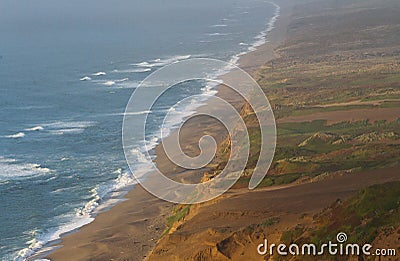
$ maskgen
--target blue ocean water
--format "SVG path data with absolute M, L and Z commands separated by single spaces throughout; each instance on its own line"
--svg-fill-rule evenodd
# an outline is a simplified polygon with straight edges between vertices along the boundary
M 238 55 L 250 51 L 256 46 L 262 44 L 279 10 L 276 5 L 262 0 L 215 0 L 194 1 L 172 0 L 125 0 L 109 1 L 103 0 L 71 1 L 37 0 L 1 0 L 0 5 L 0 230 L 0 260 L 22 260 L 39 250 L 47 243 L 58 238 L 62 234 L 92 221 L 93 215 L 106 203 L 111 203 L 134 185 L 134 179 L 127 166 L 122 149 L 121 130 L 124 109 L 130 96 L 140 81 L 160 67 L 169 63 L 194 57 L 206 57 L 236 62 Z M 150 147 L 159 142 L 158 135 L 162 117 L 172 105 L 186 96 L 214 91 L 199 84 L 181 85 L 179 91 L 167 93 L 155 106 L 148 127 L 150 131 L 149 142 Z M 139 169 L 144 145 L 138 142 L 137 147 Z M 176 123 L 184 116 L 178 112 Z

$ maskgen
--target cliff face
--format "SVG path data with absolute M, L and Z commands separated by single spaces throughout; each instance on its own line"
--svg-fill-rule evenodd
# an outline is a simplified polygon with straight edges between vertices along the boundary
M 318 182 L 292 186 L 281 189 L 263 189 L 252 192 L 238 189 L 232 191 L 228 194 L 211 202 L 192 206 L 187 214 L 177 225 L 175 230 L 165 235 L 159 242 L 148 260 L 264 260 L 270 258 L 277 261 L 278 256 L 262 256 L 257 253 L 257 246 L 267 239 L 271 244 L 287 243 L 321 242 L 325 240 L 334 240 L 338 232 L 347 232 L 350 242 L 370 242 L 375 247 L 398 247 L 399 209 L 398 199 L 400 191 L 400 182 L 392 182 L 396 177 L 398 169 L 394 167 L 389 169 L 376 170 L 354 174 L 350 174 Z M 379 182 L 380 185 L 368 186 Z M 341 197 L 345 200 L 336 200 Z M 327 256 L 326 261 L 332 258 Z
M 314 216 L 312 222 L 306 225 L 298 226 L 286 231 L 282 234 L 281 241 L 287 243 L 295 243 L 310 242 L 315 243 L 320 246 L 322 242 L 326 242 L 335 238 L 338 233 L 346 233 L 348 238 L 347 243 L 358 244 L 370 243 L 374 249 L 395 249 L 397 252 L 400 245 L 400 204 L 398 200 L 400 197 L 400 182 L 391 182 L 383 184 L 374 185 L 360 191 L 355 195 L 344 201 L 338 200 L 330 206 Z M 327 254 L 325 258 L 330 258 Z

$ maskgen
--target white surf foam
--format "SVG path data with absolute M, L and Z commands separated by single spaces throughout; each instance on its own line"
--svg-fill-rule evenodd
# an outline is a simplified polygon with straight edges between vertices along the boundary
M 225 22 L 230 21 L 230 22 L 234 21 L 238 21 L 236 19 L 230 18 L 222 18 L 221 21 Z
M 258 47 L 266 43 L 267 39 L 266 40 L 268 33 L 269 33 L 273 30 L 276 22 L 280 15 L 280 6 L 276 4 L 271 2 L 275 7 L 275 10 L 274 15 L 269 21 L 267 25 L 267 29 L 263 31 L 258 35 L 255 38 L 256 41 L 249 47 L 249 51 L 255 51 L 257 47 Z
M 145 111 L 131 112 L 123 112 L 111 113 L 100 115 L 103 116 L 124 116 L 141 115 L 155 113 L 160 112 L 158 113 L 166 112 L 166 110 L 143 110 Z
M 90 81 L 91 79 L 91 77 L 86 76 L 81 78 L 80 77 L 80 81 Z
M 114 173 L 118 174 L 118 176 L 114 181 L 97 186 L 91 190 L 92 194 L 92 199 L 81 208 L 76 211 L 77 217 L 85 216 L 90 217 L 94 214 L 101 209 L 114 204 L 122 200 L 122 196 L 127 192 L 128 188 L 136 184 L 137 184 L 137 178 L 140 178 L 149 172 L 153 167 L 151 160 L 148 160 L 145 155 L 144 152 L 139 149 L 132 149 L 131 151 L 132 155 L 136 158 L 137 164 L 135 164 L 134 175 L 129 171 L 123 172 L 121 168 L 117 169 Z
M 238 62 L 240 59 L 240 57 L 250 52 L 256 51 L 257 47 L 258 47 L 266 43 L 268 34 L 274 29 L 274 26 L 280 15 L 280 6 L 276 4 L 271 2 L 271 4 L 275 6 L 275 11 L 273 16 L 269 21 L 265 30 L 259 33 L 254 39 L 255 41 L 251 44 L 247 44 L 242 42 L 238 45 L 245 46 L 249 46 L 246 51 L 244 51 L 236 55 L 232 56 L 232 57 L 229 62 L 230 63 L 234 65 L 239 65 Z M 227 72 L 233 68 L 225 68 L 228 69 L 224 72 Z
M 117 69 L 112 72 L 119 73 L 143 73 L 152 71 L 152 69 L 150 68 L 135 68 L 137 69 L 133 69 L 117 70 Z M 146 67 L 152 67 L 147 65 L 149 65 L 149 64 L 147 63 L 141 66 Z
M 17 139 L 25 137 L 25 133 L 21 132 L 16 133 L 11 135 L 7 135 L 3 137 Z
M 130 64 L 132 65 L 140 67 L 151 67 L 155 66 L 153 65 L 148 62 L 142 62 L 138 63 Z
M 154 60 L 137 63 L 131 64 L 138 67 L 152 68 L 153 67 L 161 67 L 178 61 L 185 60 L 191 58 L 191 55 L 175 55 L 177 56 L 173 56 L 163 59 L 159 58 Z
M 16 260 L 21 261 L 34 254 L 39 252 L 47 244 L 56 240 L 60 239 L 63 234 L 72 231 L 92 222 L 94 219 L 94 214 L 100 209 L 117 203 L 122 200 L 122 196 L 126 193 L 126 188 L 137 183 L 135 177 L 129 172 L 124 172 L 119 167 L 115 172 L 119 177 L 110 183 L 97 186 L 91 190 L 91 200 L 85 204 L 82 208 L 76 209 L 74 216 L 70 215 L 70 221 L 62 225 L 56 229 L 42 234 L 27 242 L 30 246 L 18 252 Z M 138 150 L 138 162 L 142 162 L 138 166 L 138 173 L 142 171 L 144 175 L 150 169 L 145 166 L 149 166 L 149 162 L 147 162 L 143 159 L 144 155 L 140 155 Z M 52 192 L 54 193 L 59 193 L 65 189 L 59 189 Z
M 51 123 L 41 124 L 47 129 L 48 133 L 50 133 L 55 135 L 72 134 L 79 134 L 83 132 L 87 128 L 94 126 L 97 122 L 89 121 L 57 121 Z
M 213 33 L 207 33 L 208 36 L 226 36 L 231 34 L 229 33 L 225 33 L 215 32 Z
M 50 169 L 43 167 L 39 164 L 23 163 L 16 161 L 18 160 L 1 157 L 0 158 L 0 179 L 1 181 L 18 179 L 35 176 L 50 172 Z
M 56 135 L 73 134 L 79 134 L 83 133 L 85 129 L 81 128 L 71 128 L 69 129 L 62 129 L 54 130 L 50 130 L 49 133 Z
M 137 88 L 137 87 L 140 83 L 136 81 L 123 81 L 125 82 L 121 82 L 116 85 L 112 86 L 112 88 L 118 89 L 133 88 Z
M 26 128 L 25 131 L 41 131 L 45 129 L 41 126 L 34 126 L 36 127 Z
M 37 236 L 33 239 L 25 243 L 30 245 L 17 253 L 17 257 L 13 260 L 20 261 L 24 261 L 29 257 L 36 253 L 44 247 L 47 243 L 52 242 L 60 238 L 64 234 L 68 232 L 72 231 L 92 222 L 95 218 L 84 216 L 80 217 L 75 217 L 72 221 L 62 225 L 59 228 Z
M 115 80 L 116 84 L 117 83 L 125 82 L 129 80 L 129 78 L 122 78 L 124 79 Z
M 93 121 L 56 121 L 50 123 L 42 124 L 42 126 L 45 126 L 51 129 L 62 129 L 67 128 L 65 129 L 74 128 L 87 128 L 95 125 L 97 123 Z
M 126 115 L 130 116 L 128 115 L 140 115 L 152 113 L 151 111 L 147 110 L 146 111 L 132 112 L 121 113 L 117 115 L 122 115 L 122 116 Z
M 112 88 L 116 88 L 119 89 L 124 87 L 129 88 L 133 88 L 138 87 L 136 86 L 140 84 L 137 82 L 129 81 L 129 78 L 125 78 L 121 79 L 115 79 L 111 80 L 99 81 L 97 82 L 98 84 Z
M 96 76 L 104 76 L 107 74 L 104 72 L 96 72 L 98 73 L 94 73 L 91 75 Z
M 116 82 L 114 81 L 108 81 L 101 83 L 106 86 L 111 86 L 115 85 Z

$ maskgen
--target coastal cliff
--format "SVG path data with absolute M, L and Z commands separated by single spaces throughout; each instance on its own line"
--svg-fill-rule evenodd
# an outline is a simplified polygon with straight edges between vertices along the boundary
M 395 202 L 400 190 L 399 182 L 400 144 L 400 52 L 400 4 L 396 1 L 316 1 L 298 3 L 290 19 L 286 40 L 275 50 L 278 58 L 267 62 L 252 73 L 269 98 L 277 118 L 278 142 L 274 161 L 267 176 L 256 190 L 250 191 L 246 188 L 257 158 L 260 140 L 256 117 L 247 103 L 242 106 L 241 115 L 245 120 L 251 139 L 251 153 L 244 175 L 229 192 L 210 202 L 189 206 L 177 206 L 169 218 L 169 223 L 162 238 L 158 242 L 147 260 L 280 260 L 280 256 L 262 256 L 257 253 L 257 247 L 266 237 L 271 242 L 319 242 L 323 239 L 331 239 L 340 231 L 347 232 L 351 239 L 371 242 L 376 247 L 399 247 L 399 205 Z M 224 165 L 224 161 L 229 157 L 230 138 L 225 138 L 220 145 L 216 161 L 203 177 L 203 181 L 213 178 Z M 381 199 L 367 207 L 365 197 Z M 312 257 L 292 257 L 284 260 L 313 260 Z

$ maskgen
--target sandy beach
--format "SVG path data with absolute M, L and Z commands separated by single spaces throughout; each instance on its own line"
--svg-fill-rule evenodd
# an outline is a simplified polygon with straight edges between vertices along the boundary
M 138 185 L 125 196 L 126 200 L 118 204 L 107 211 L 98 215 L 92 223 L 81 228 L 77 231 L 62 237 L 61 242 L 57 244 L 58 249 L 45 257 L 54 260 L 142 260 L 147 257 L 164 231 L 166 219 L 175 205 L 159 199 L 150 194 L 139 185 Z M 274 49 L 284 41 L 293 5 L 290 1 L 275 1 L 281 8 L 280 16 L 267 38 L 267 43 L 259 47 L 255 51 L 242 56 L 239 61 L 240 67 L 249 72 L 275 58 Z M 187 122 L 181 132 L 182 142 L 186 148 L 196 153 L 198 139 L 195 137 L 201 137 L 205 131 L 214 136 L 218 144 L 227 136 L 223 126 L 209 118 L 196 117 L 195 119 Z M 159 145 L 155 150 L 157 157 L 155 161 L 160 170 L 169 177 L 173 177 L 185 181 L 199 181 L 207 170 L 185 171 L 172 165 Z M 230 90 L 226 88 L 219 88 L 218 95 L 233 104 L 239 109 L 242 105 L 242 101 Z M 198 128 L 198 126 L 208 126 L 205 128 Z M 189 155 L 191 151 L 186 151 Z
M 186 217 L 175 224 L 173 231 L 164 235 L 167 219 L 177 206 L 156 198 L 138 185 L 125 196 L 126 200 L 97 216 L 94 221 L 75 232 L 65 236 L 56 245 L 57 249 L 45 257 L 54 260 L 259 260 L 263 260 L 254 249 L 266 232 L 265 220 L 276 218 L 281 221 L 267 228 L 271 239 L 279 240 L 283 232 L 299 224 L 311 225 L 315 223 L 313 217 L 338 199 L 345 200 L 361 189 L 373 185 L 400 180 L 396 161 L 380 165 L 371 165 L 376 169 L 360 168 L 360 164 L 370 164 L 381 159 L 361 158 L 355 167 L 349 163 L 348 169 L 336 171 L 332 166 L 332 173 L 313 164 L 312 160 L 321 160 L 323 168 L 332 157 L 339 160 L 331 164 L 336 168 L 350 158 L 351 145 L 358 150 L 361 141 L 379 137 L 368 133 L 363 136 L 358 134 L 348 144 L 330 143 L 338 152 L 329 148 L 306 159 L 289 154 L 288 158 L 283 158 L 269 170 L 274 174 L 287 174 L 291 182 L 292 175 L 297 175 L 293 182 L 280 183 L 271 178 L 273 186 L 267 185 L 250 192 L 246 186 L 235 187 L 217 199 L 191 207 Z M 319 1 L 309 4 L 309 0 L 299 1 L 280 0 L 275 2 L 280 8 L 280 15 L 267 39 L 267 43 L 240 58 L 239 65 L 263 84 L 261 72 L 276 76 L 279 82 L 273 84 L 286 87 L 284 91 L 271 88 L 268 94 L 283 103 L 292 99 L 294 103 L 287 105 L 275 102 L 277 123 L 284 126 L 285 138 L 278 138 L 278 142 L 295 147 L 296 152 L 300 150 L 298 144 L 307 141 L 311 143 L 316 139 L 351 139 L 343 136 L 321 133 L 319 128 L 329 128 L 333 124 L 348 121 L 347 125 L 367 119 L 365 114 L 372 115 L 371 121 L 388 120 L 389 128 L 396 128 L 391 125 L 398 117 L 398 109 L 384 108 L 352 108 L 355 99 L 341 103 L 331 98 L 333 90 L 317 89 L 295 88 L 301 73 L 285 72 L 286 67 L 300 65 L 312 72 L 325 67 L 331 69 L 340 58 L 349 63 L 357 55 L 362 57 L 363 53 L 349 54 L 350 58 L 337 55 L 338 47 L 328 45 L 330 34 L 327 41 L 312 42 L 318 29 L 325 33 L 331 24 L 315 14 L 326 12 L 332 20 L 339 23 L 345 12 L 339 8 L 340 3 Z M 214 136 L 219 146 L 223 146 L 227 134 L 223 126 L 213 119 L 206 117 L 197 117 L 186 122 L 180 133 L 183 150 L 189 155 L 199 154 L 198 141 L 205 134 Z M 160 144 L 155 150 L 157 156 L 155 161 L 159 169 L 170 178 L 186 183 L 199 182 L 212 167 L 190 171 L 179 168 L 169 161 Z M 236 93 L 221 85 L 217 95 L 232 104 L 239 112 L 245 103 Z M 285 51 L 290 54 L 278 61 L 283 65 L 274 71 L 272 61 Z M 381 147 L 386 144 L 396 152 L 396 141 L 386 140 L 383 134 Z M 303 131 L 305 121 L 314 124 L 311 133 Z M 325 146 L 326 140 L 317 140 L 315 148 L 310 145 L 309 150 Z M 370 16 L 363 13 L 364 7 L 354 10 L 363 19 Z M 320 97 L 329 97 L 332 101 L 320 106 Z M 325 174 L 316 176 L 313 172 L 307 176 L 303 172 L 315 170 Z M 352 39 L 351 34 L 343 34 L 345 44 Z M 326 120 L 328 125 L 317 125 L 316 120 Z M 297 136 L 291 136 L 296 129 L 301 129 Z M 309 23 L 302 23 L 304 17 L 313 21 Z M 296 29 L 301 28 L 310 35 L 302 36 L 303 32 Z M 380 106 L 383 102 L 363 105 Z M 295 111 L 291 115 L 281 108 Z M 339 104 L 338 109 L 332 109 L 332 104 Z M 316 68 L 309 69 L 313 63 L 317 63 Z M 323 92 L 318 98 L 314 97 L 319 91 Z M 312 78 L 306 75 L 303 83 Z M 210 102 L 205 106 L 218 106 Z M 303 102 L 297 100 L 313 97 Z M 301 114 L 306 108 L 310 113 Z M 384 158 L 392 157 L 377 153 Z M 206 107 L 199 107 L 199 113 Z M 324 85 L 317 83 L 318 88 Z M 290 77 L 295 79 L 293 84 Z

